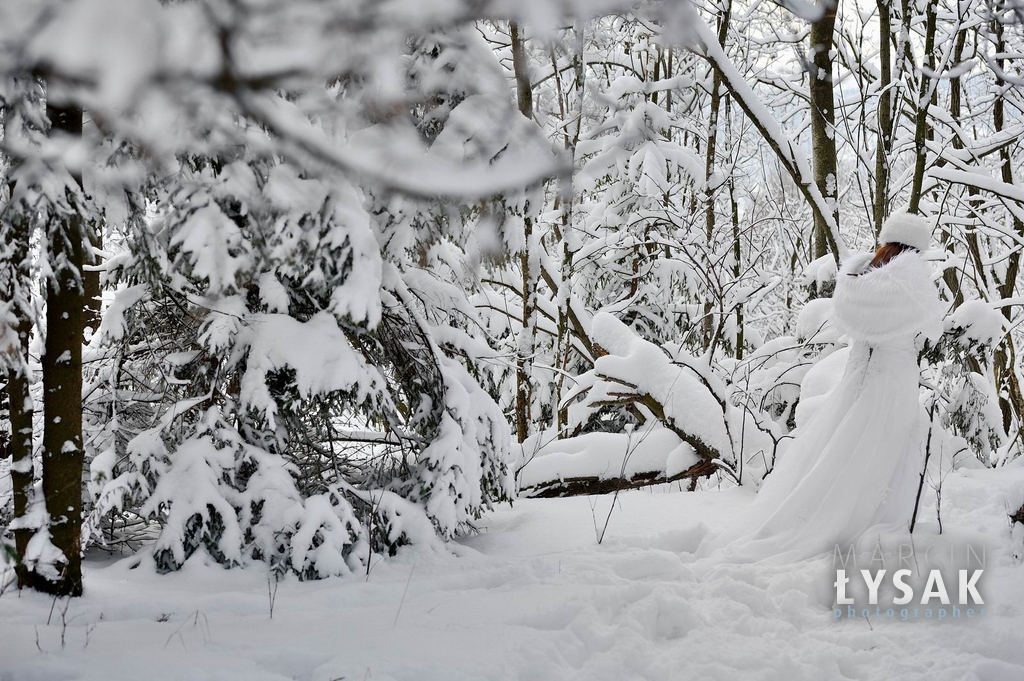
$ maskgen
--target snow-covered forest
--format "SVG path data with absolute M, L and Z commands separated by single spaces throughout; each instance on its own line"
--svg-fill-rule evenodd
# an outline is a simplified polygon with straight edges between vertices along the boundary
M 378 637 L 349 636 L 350 661 L 332 668 L 316 650 L 274 657 L 258 672 L 214 656 L 193 669 L 167 659 L 169 678 L 380 678 L 681 678 L 679 669 L 723 679 L 758 670 L 764 678 L 941 678 L 900 655 L 904 645 L 945 657 L 952 678 L 1022 678 L 1024 659 L 1005 633 L 1019 607 L 1024 538 L 1024 294 L 1020 267 L 1024 244 L 1024 7 L 1015 0 L 678 0 L 4 0 L 0 5 L 0 376 L 0 678 L 137 678 L 96 630 L 141 618 L 155 627 L 131 658 L 154 645 L 161 658 L 234 634 L 230 648 L 274 645 L 275 600 L 292 627 L 369 627 Z M 811 566 L 709 574 L 688 566 L 704 532 L 748 503 L 843 374 L 851 341 L 832 321 L 838 267 L 853 253 L 875 250 L 885 220 L 900 210 L 921 216 L 933 231 L 926 257 L 945 317 L 917 338 L 923 463 L 910 533 L 985 538 L 994 548 L 990 619 L 968 636 L 987 643 L 985 674 L 961 658 L 961 630 L 921 642 L 930 623 L 888 635 L 884 657 L 865 663 L 866 640 L 837 667 L 821 656 L 840 639 L 803 636 L 812 616 L 831 622 L 829 583 Z M 458 609 L 515 609 L 492 634 L 458 630 L 473 654 L 446 665 L 441 640 L 420 665 L 408 650 L 387 668 L 389 626 L 431 630 L 432 592 L 457 590 Z M 578 600 L 602 600 L 600 584 L 616 590 L 611 606 L 544 609 L 551 574 Z M 555 641 L 509 663 L 508 646 L 535 646 L 516 627 L 573 633 L 582 648 Z M 586 623 L 596 618 L 652 645 L 642 665 L 623 662 L 637 643 Z M 714 657 L 737 651 L 733 660 L 682 664 L 653 641 Z M 729 627 L 740 603 L 773 625 Z M 216 632 L 201 620 L 218 611 L 240 619 Z M 487 650 L 501 650 L 510 668 L 487 669 Z M 479 589 L 513 590 L 502 598 L 471 596 Z M 407 631 L 399 640 L 431 646 Z

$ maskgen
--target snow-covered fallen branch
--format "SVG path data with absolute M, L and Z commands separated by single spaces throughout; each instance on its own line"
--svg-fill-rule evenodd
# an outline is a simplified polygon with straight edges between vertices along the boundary
M 732 447 L 726 424 L 726 407 L 695 368 L 670 357 L 662 348 L 643 339 L 608 312 L 598 313 L 591 322 L 591 337 L 597 356 L 593 371 L 581 376 L 576 389 L 567 396 L 561 407 L 567 409 L 570 432 L 578 433 L 583 426 L 607 407 L 627 408 L 646 431 L 643 441 L 628 447 L 628 434 L 618 432 L 589 432 L 544 444 L 523 467 L 519 476 L 520 492 L 531 496 L 560 496 L 601 493 L 709 476 L 727 464 Z
M 643 434 L 595 432 L 560 440 L 552 440 L 539 448 L 535 456 L 524 466 L 519 478 L 520 495 L 532 497 L 556 497 L 589 494 L 601 494 L 688 479 L 692 482 L 698 478 L 710 475 L 718 468 L 715 461 L 699 457 L 690 445 L 683 441 L 670 429 L 653 423 L 644 428 Z
M 703 381 L 694 375 L 690 368 L 678 365 L 659 347 L 639 337 L 624 324 L 610 314 L 598 313 L 592 322 L 592 337 L 607 353 L 596 360 L 594 371 L 599 380 L 588 394 L 587 405 L 594 407 L 617 403 L 629 403 L 643 408 L 690 446 L 702 460 L 722 459 L 722 453 L 730 451 L 730 442 L 724 420 L 720 402 Z

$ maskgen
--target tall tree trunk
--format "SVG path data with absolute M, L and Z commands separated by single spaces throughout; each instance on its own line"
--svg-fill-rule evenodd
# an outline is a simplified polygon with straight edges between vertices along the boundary
M 524 215 L 524 247 L 519 257 L 521 273 L 522 331 L 517 358 L 515 419 L 517 439 L 521 443 L 528 437 L 532 408 L 532 385 L 531 373 L 536 317 L 536 273 L 532 264 L 531 251 L 534 247 L 533 238 L 533 221 L 531 215 Z M 527 55 L 519 24 L 512 22 L 509 27 L 512 46 L 514 75 L 517 88 L 517 101 L 520 112 L 529 119 L 533 118 L 532 86 L 529 72 Z
M 913 181 L 908 209 L 912 213 L 918 213 L 923 190 L 923 182 L 927 161 L 927 152 L 928 142 L 932 138 L 931 129 L 928 123 L 928 114 L 929 102 L 933 100 L 932 78 L 928 74 L 933 73 L 935 66 L 934 46 L 937 20 L 937 0 L 928 0 L 926 7 L 926 27 L 924 60 L 928 71 L 922 72 L 918 96 L 915 129 L 915 142 L 917 149 Z
M 30 392 L 30 380 L 28 364 L 29 341 L 32 328 L 31 312 L 27 307 L 27 286 L 31 280 L 29 268 L 29 244 L 31 233 L 31 221 L 23 215 L 17 215 L 8 224 L 7 242 L 12 260 L 7 264 L 9 277 L 3 293 L 4 299 L 12 302 L 12 312 L 16 319 L 14 330 L 15 345 L 6 349 L 8 369 L 6 390 L 9 404 L 11 471 L 14 519 L 26 519 L 32 500 L 34 477 L 33 450 L 33 403 Z M 19 588 L 35 586 L 36 577 L 23 562 L 29 541 L 34 531 L 32 527 L 20 527 L 14 531 L 15 547 L 18 562 L 15 567 Z
M 517 362 L 516 427 L 518 442 L 522 442 L 528 437 L 532 410 L 532 358 L 534 350 L 535 323 L 536 319 L 535 278 L 532 265 L 531 251 L 535 248 L 531 217 L 527 215 L 524 219 L 524 245 L 519 257 L 521 270 L 522 334 L 519 344 Z
M 101 297 L 102 293 L 100 271 L 93 270 L 84 272 L 84 326 L 90 328 L 94 334 L 98 332 L 102 320 L 101 309 Z M 89 230 L 94 252 L 98 252 L 103 246 L 101 225 L 93 224 Z M 92 265 L 99 265 L 97 258 L 87 256 L 86 260 Z
M 729 198 L 732 230 L 733 260 L 733 273 L 734 281 L 739 281 L 742 274 L 742 251 L 740 237 L 740 229 L 734 177 L 730 176 L 727 182 Z M 735 356 L 737 360 L 742 360 L 744 355 L 745 332 L 744 327 L 744 303 L 736 303 L 736 331 Z M 731 122 L 731 100 L 727 98 L 725 104 L 725 117 L 727 122 L 728 138 L 728 143 L 731 147 L 736 144 L 733 134 Z
M 519 24 L 515 22 L 510 22 L 510 34 L 513 59 L 513 67 L 517 90 L 517 102 L 520 112 L 529 119 L 533 119 L 533 106 L 532 85 L 524 40 L 521 34 L 521 29 Z
M 716 167 L 717 144 L 723 84 L 722 76 L 718 69 L 713 69 L 712 88 L 710 95 L 710 107 L 707 138 L 705 153 L 705 186 L 704 191 L 705 233 L 709 253 L 713 248 L 714 231 L 716 224 L 715 197 L 716 189 L 711 186 Z M 702 345 L 706 351 L 713 342 L 715 325 L 712 302 L 708 301 L 704 305 L 702 324 Z M 724 51 L 731 17 L 732 0 L 723 0 L 717 24 L 718 43 Z
M 574 83 L 571 102 L 568 93 L 563 88 L 556 60 L 552 54 L 560 111 L 563 122 L 564 146 L 570 157 L 572 172 L 561 181 L 559 201 L 561 211 L 559 236 L 561 251 L 560 279 L 556 299 L 558 313 L 557 318 L 556 356 L 558 365 L 561 370 L 556 380 L 555 406 L 556 412 L 556 437 L 560 439 L 567 435 L 568 415 L 566 410 L 560 408 L 565 378 L 572 346 L 569 315 L 572 298 L 572 273 L 576 252 L 579 246 L 573 224 L 575 189 L 574 182 L 577 146 L 580 138 L 585 79 L 584 26 L 582 20 L 577 20 L 575 27 L 576 40 L 573 62 Z M 575 121 L 570 129 L 568 121 Z
M 10 344 L 4 348 L 3 366 L 6 370 L 6 391 L 9 405 L 11 473 L 14 517 L 19 526 L 14 532 L 17 561 L 15 568 L 19 588 L 33 587 L 40 578 L 25 561 L 28 545 L 36 529 L 35 524 L 29 520 L 29 510 L 34 501 L 34 451 L 33 420 L 34 406 L 30 390 L 29 343 L 34 321 L 31 298 L 32 274 L 30 263 L 30 253 L 35 211 L 24 203 L 16 181 L 12 179 L 8 185 L 10 201 L 0 224 L 0 251 L 3 255 L 0 298 L 9 303 L 13 324 L 7 335 Z M 43 131 L 37 126 L 37 109 L 42 105 L 43 91 L 41 83 L 28 75 L 12 79 L 11 96 L 4 111 L 4 136 L 7 143 L 15 144 Z M 11 160 L 12 171 L 17 168 L 18 160 Z
M 834 44 L 834 33 L 838 0 L 824 0 L 821 6 L 825 12 L 822 17 L 810 25 L 810 44 L 813 64 L 809 78 L 811 109 L 811 132 L 814 182 L 820 193 L 830 204 L 832 218 L 838 227 L 839 222 L 837 194 L 838 184 L 837 157 L 835 135 L 834 85 L 832 52 Z M 822 216 L 815 215 L 813 253 L 815 259 L 829 254 L 829 228 Z
M 875 186 L 873 212 L 874 227 L 876 236 L 880 232 L 888 211 L 889 159 L 891 153 L 893 129 L 892 120 L 892 109 L 894 90 L 892 86 L 891 41 L 891 18 L 889 0 L 876 0 L 879 16 L 879 52 L 880 72 L 878 110 L 875 168 Z
M 86 250 L 86 227 L 75 203 L 70 214 L 54 218 L 47 230 L 54 272 L 46 282 L 47 330 L 42 361 L 44 404 L 43 459 L 43 493 L 50 516 L 50 532 L 53 544 L 64 553 L 66 561 L 56 582 L 40 581 L 39 589 L 61 595 L 81 595 L 83 589 L 81 569 L 82 477 L 84 460 L 82 430 L 82 355 L 84 312 L 84 295 L 83 268 Z M 51 105 L 46 108 L 52 130 L 74 135 L 82 135 L 82 110 L 72 108 L 59 108 Z
M 959 125 L 961 121 L 962 107 L 962 84 L 960 78 L 952 78 L 949 85 L 949 106 L 951 119 Z M 959 281 L 957 268 L 948 267 L 943 270 L 943 280 L 953 296 L 953 306 L 957 309 L 964 301 L 964 295 Z M 967 32 L 961 28 L 956 37 L 952 62 L 956 65 L 961 63 Z M 941 236 L 942 245 L 952 256 L 955 252 L 955 244 L 952 238 L 952 232 L 947 228 L 943 228 Z M 959 134 L 954 134 L 952 138 L 952 147 L 959 150 L 965 147 Z M 975 359 L 971 368 L 975 371 L 979 371 L 980 367 Z M 976 188 L 968 188 L 969 193 L 976 193 Z

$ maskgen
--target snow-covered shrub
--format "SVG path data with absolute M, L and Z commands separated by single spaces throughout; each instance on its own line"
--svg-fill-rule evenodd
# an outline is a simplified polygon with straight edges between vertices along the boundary
M 972 371 L 962 372 L 947 364 L 944 373 L 943 389 L 950 391 L 952 399 L 945 406 L 941 423 L 953 433 L 963 438 L 969 445 L 972 451 L 985 463 L 991 462 L 994 454 L 1004 442 L 1005 436 L 1001 427 L 1001 416 L 997 398 L 988 380 L 980 374 Z
M 136 74 L 128 100 L 111 101 L 109 89 L 125 94 L 121 65 L 133 58 L 117 50 L 83 51 L 66 72 L 88 73 L 89 111 L 105 121 L 102 162 L 87 175 L 98 203 L 107 211 L 105 282 L 113 293 L 101 330 L 90 347 L 86 431 L 88 460 L 86 536 L 95 543 L 158 531 L 154 552 L 159 569 L 175 569 L 199 550 L 228 565 L 257 559 L 308 578 L 343 573 L 364 565 L 372 553 L 391 553 L 404 543 L 433 541 L 467 531 L 488 506 L 511 495 L 509 424 L 499 404 L 504 360 L 471 298 L 478 291 L 481 262 L 505 248 L 488 243 L 484 217 L 502 215 L 500 237 L 523 248 L 522 218 L 536 214 L 544 200 L 540 183 L 553 169 L 548 142 L 512 105 L 502 68 L 472 20 L 457 7 L 426 26 L 420 19 L 391 14 L 371 31 L 353 30 L 347 9 L 306 2 L 260 6 L 257 19 L 233 5 L 213 25 L 198 7 L 112 4 L 163 47 Z M 300 59 L 292 66 L 258 75 L 253 64 L 274 64 L 285 52 Z M 69 32 L 76 16 L 57 13 L 57 27 Z M 168 45 L 156 39 L 166 32 L 183 38 Z
M 90 527 L 97 528 L 105 514 L 130 507 L 162 524 L 154 550 L 159 569 L 175 569 L 200 547 L 225 565 L 258 559 L 308 578 L 347 573 L 367 561 L 370 551 L 391 553 L 401 544 L 464 532 L 486 507 L 509 496 L 508 427 L 496 403 L 451 350 L 461 345 L 456 323 L 432 302 L 433 277 L 420 275 L 404 250 L 381 253 L 379 223 L 364 209 L 365 195 L 350 182 L 317 180 L 286 165 L 251 155 L 228 162 L 195 158 L 174 182 L 155 189 L 157 219 L 137 222 L 131 238 L 132 254 L 117 262 L 116 278 L 126 284 L 109 311 L 104 331 L 123 350 L 112 355 L 117 389 L 152 393 L 149 406 L 118 416 L 120 439 L 93 458 L 93 506 Z M 170 327 L 173 341 L 162 346 L 159 335 Z
M 991 380 L 984 375 L 992 366 L 995 347 L 1002 337 L 1005 318 L 991 306 L 980 300 L 963 301 L 944 321 L 944 334 L 934 342 L 928 341 L 924 344 L 923 355 L 926 361 L 935 367 L 935 386 L 944 398 L 941 402 L 939 427 L 949 431 L 948 436 L 961 438 L 979 460 L 986 464 L 993 463 L 999 450 L 1007 440 L 1002 424 L 1002 416 L 997 395 Z
M 980 300 L 970 300 L 963 303 L 952 312 L 945 320 L 945 331 L 943 341 L 954 348 L 959 353 L 972 356 L 983 362 L 1003 336 L 1004 316 L 991 306 Z

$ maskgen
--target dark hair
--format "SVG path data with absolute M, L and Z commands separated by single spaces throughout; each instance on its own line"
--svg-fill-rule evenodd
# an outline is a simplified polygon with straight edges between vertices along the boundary
M 869 264 L 867 268 L 875 268 L 883 266 L 900 254 L 909 250 L 918 251 L 914 247 L 906 244 L 894 242 L 881 245 L 876 252 L 874 257 Z

